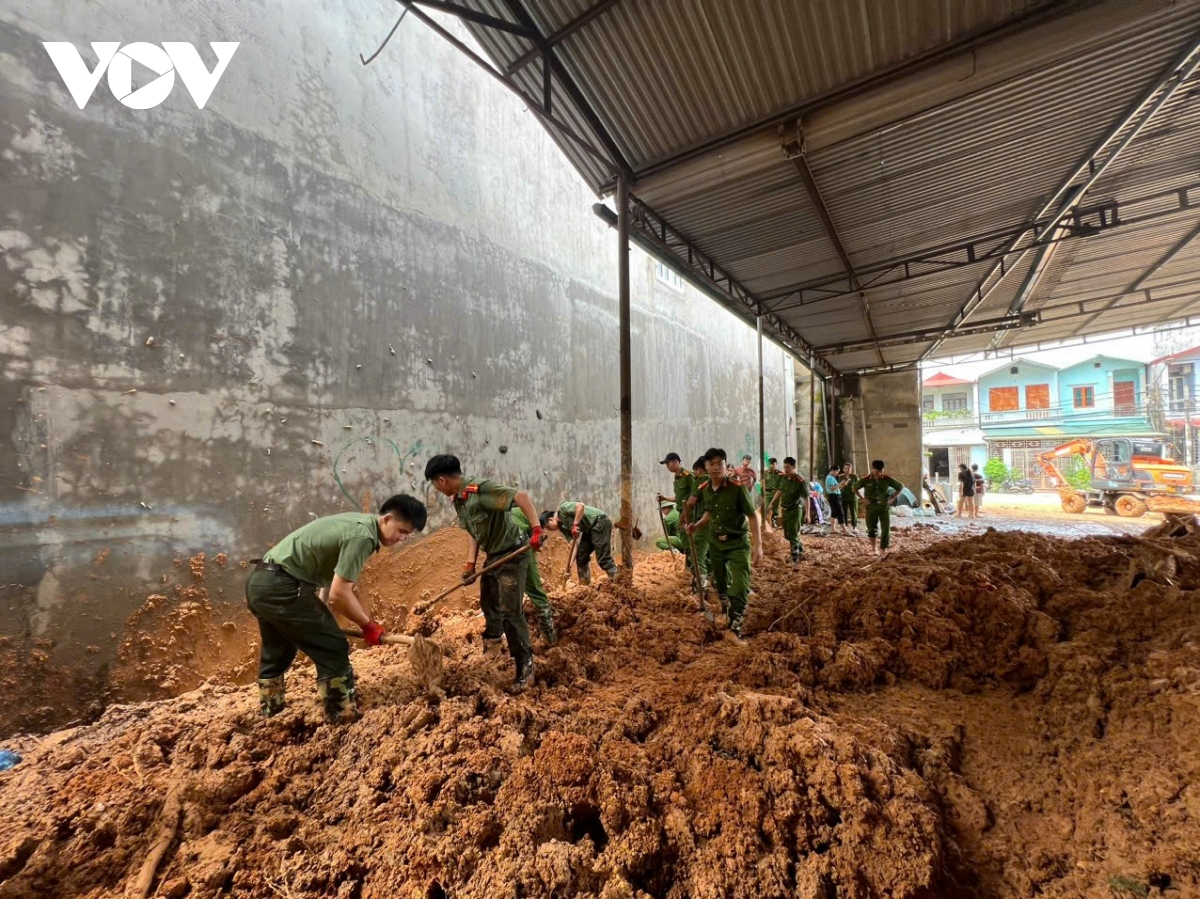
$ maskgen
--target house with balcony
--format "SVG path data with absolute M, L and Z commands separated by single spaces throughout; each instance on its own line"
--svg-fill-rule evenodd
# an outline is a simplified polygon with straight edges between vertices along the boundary
M 1200 428 L 1200 384 L 1196 377 L 1200 369 L 1200 347 L 1195 347 L 1153 360 L 1147 367 L 1148 379 L 1146 390 L 1147 402 L 1152 414 L 1171 438 L 1180 459 L 1195 467 L 1200 464 L 1200 451 L 1196 446 Z
M 962 379 L 940 372 L 922 381 L 922 439 L 928 473 L 937 481 L 948 481 L 957 470 L 960 463 L 983 465 L 987 460 L 986 448 L 979 425 L 977 389 L 976 381 Z
M 989 458 L 1000 458 L 1019 477 L 1028 477 L 1041 487 L 1048 487 L 1035 457 L 1075 437 L 1163 437 L 1162 429 L 1153 426 L 1147 401 L 1145 365 L 1137 361 L 1099 355 L 1063 369 L 1021 358 L 1013 359 L 979 378 L 980 424 Z

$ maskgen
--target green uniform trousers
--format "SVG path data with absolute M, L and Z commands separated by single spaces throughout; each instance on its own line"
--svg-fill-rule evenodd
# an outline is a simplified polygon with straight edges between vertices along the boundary
M 719 595 L 726 597 L 729 603 L 730 626 L 736 629 L 740 627 L 746 612 L 751 581 L 751 551 L 749 535 L 725 541 L 710 536 L 709 555 L 713 571 L 712 579 Z
M 529 561 L 524 594 L 528 596 L 540 620 L 544 623 L 552 621 L 553 612 L 549 598 L 541 578 L 536 556 L 531 552 L 527 554 Z
M 318 598 L 316 586 L 299 581 L 282 571 L 254 570 L 246 584 L 247 606 L 258 622 L 261 640 L 259 678 L 266 679 L 282 676 L 293 662 L 298 651 L 302 651 L 315 662 L 319 681 L 342 676 L 350 671 L 349 644 L 328 607 Z
M 591 529 L 581 529 L 580 536 L 576 551 L 576 563 L 580 581 L 584 583 L 590 583 L 589 563 L 591 554 L 595 553 L 597 563 L 611 579 L 617 576 L 617 567 L 611 553 L 611 540 L 613 525 L 606 515 L 597 518 L 596 522 Z
M 533 655 L 528 627 L 522 607 L 530 564 L 530 551 L 508 562 L 496 569 L 480 576 L 480 603 L 485 621 L 484 640 L 496 640 L 503 636 L 507 639 L 508 649 L 519 669 Z M 498 552 L 493 554 L 498 558 L 506 553 Z
M 687 555 L 690 548 L 685 539 L 672 535 L 669 539 L 669 545 L 666 538 L 660 537 L 656 539 L 655 544 L 657 549 L 665 551 L 672 548 L 681 552 Z
M 778 519 L 779 515 L 779 509 L 772 510 L 771 507 L 773 498 L 776 492 L 775 490 L 769 490 L 764 488 L 763 497 L 763 504 L 764 516 L 767 510 L 771 510 L 769 519 L 773 526 Z
M 801 525 L 802 513 L 802 507 L 798 506 L 792 509 L 785 509 L 781 510 L 783 532 L 786 539 L 794 552 L 804 552 L 799 533 Z
M 866 512 L 867 534 L 870 539 L 875 539 L 878 532 L 880 549 L 886 550 L 889 546 L 890 540 L 890 507 L 885 503 L 868 503 Z

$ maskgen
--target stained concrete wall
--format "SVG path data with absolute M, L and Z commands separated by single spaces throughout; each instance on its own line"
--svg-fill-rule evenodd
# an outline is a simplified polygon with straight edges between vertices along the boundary
M 9 0 L 0 10 L 0 380 L 0 650 L 16 653 L 40 638 L 41 666 L 76 665 L 82 693 L 102 687 L 125 618 L 153 589 L 169 594 L 180 573 L 174 561 L 198 551 L 247 559 L 299 523 L 401 490 L 424 493 L 421 469 L 433 452 L 456 451 L 470 470 L 529 487 L 540 506 L 571 496 L 618 510 L 616 236 L 589 211 L 594 199 L 521 104 L 414 21 L 406 20 L 380 59 L 365 69 L 359 62 L 391 27 L 397 8 L 388 3 L 180 2 Z M 658 282 L 650 259 L 633 251 L 633 358 L 637 511 L 643 524 L 655 518 L 651 496 L 669 482 L 656 460 L 672 448 L 690 457 L 715 443 L 737 454 L 757 446 L 757 352 L 754 332 L 698 294 Z M 85 110 L 75 106 L 42 45 L 45 40 L 72 41 L 93 67 L 92 40 L 193 41 L 211 67 L 210 40 L 242 43 L 204 110 L 198 110 L 180 82 L 156 109 L 137 111 L 117 103 L 103 79 Z M 767 346 L 768 451 L 790 452 L 793 381 L 789 358 Z M 238 601 L 239 573 L 209 591 L 214 601 Z M 434 526 L 450 521 L 440 502 Z
M 849 458 L 854 453 L 859 472 L 866 473 L 870 459 L 883 459 L 889 472 L 920 498 L 923 463 L 920 375 L 917 370 L 902 372 L 864 376 L 859 379 L 860 396 L 854 400 L 840 401 L 841 439 L 838 445 L 839 458 Z M 865 412 L 865 438 L 863 425 Z

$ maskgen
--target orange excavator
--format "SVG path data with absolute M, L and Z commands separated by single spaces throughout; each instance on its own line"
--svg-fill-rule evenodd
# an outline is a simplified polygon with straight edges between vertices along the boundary
M 1139 517 L 1150 511 L 1169 513 L 1200 513 L 1200 501 L 1183 496 L 1194 491 L 1192 470 L 1174 460 L 1170 444 L 1152 439 L 1119 437 L 1095 439 L 1077 438 L 1039 455 L 1038 464 L 1058 489 L 1064 511 L 1081 514 L 1089 506 L 1098 506 L 1123 517 Z M 1074 489 L 1058 468 L 1054 461 L 1077 455 L 1083 457 L 1089 476 L 1089 484 L 1086 490 Z

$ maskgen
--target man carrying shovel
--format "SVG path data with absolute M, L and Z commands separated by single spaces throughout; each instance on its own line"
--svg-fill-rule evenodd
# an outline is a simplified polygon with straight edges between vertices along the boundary
M 789 543 L 793 565 L 803 560 L 803 548 L 800 537 L 800 530 L 802 509 L 808 498 L 808 483 L 796 470 L 796 460 L 790 456 L 784 459 L 783 470 L 777 482 L 777 486 L 768 515 L 775 514 L 776 508 L 781 519 L 785 538 Z
M 471 537 L 462 577 L 466 585 L 475 582 L 478 554 L 481 548 L 493 564 L 522 547 L 525 542 L 511 512 L 514 505 L 522 511 L 528 521 L 536 521 L 537 517 L 528 494 L 486 479 L 463 477 L 460 460 L 451 454 L 433 456 L 426 465 L 425 476 L 441 494 L 451 498 L 460 525 Z M 529 552 L 523 552 L 480 576 L 480 602 L 485 621 L 483 643 L 485 656 L 500 652 L 501 638 L 505 638 L 516 669 L 514 688 L 520 693 L 532 683 L 534 672 L 533 653 L 522 603 L 530 561 Z M 528 542 L 531 551 L 539 551 L 544 541 L 543 528 L 534 524 Z
M 355 679 L 349 658 L 349 645 L 329 608 L 320 599 L 317 591 L 327 588 L 331 607 L 359 625 L 368 647 L 380 644 L 385 630 L 365 613 L 353 590 L 367 559 L 382 546 L 395 546 L 426 524 L 426 508 L 417 498 L 396 494 L 382 504 L 378 515 L 349 513 L 328 516 L 312 521 L 283 538 L 259 561 L 246 584 L 247 606 L 259 623 L 261 641 L 258 687 L 261 713 L 269 718 L 285 708 L 285 673 L 300 650 L 316 663 L 318 689 L 327 719 L 333 723 L 353 721 L 358 713 Z

